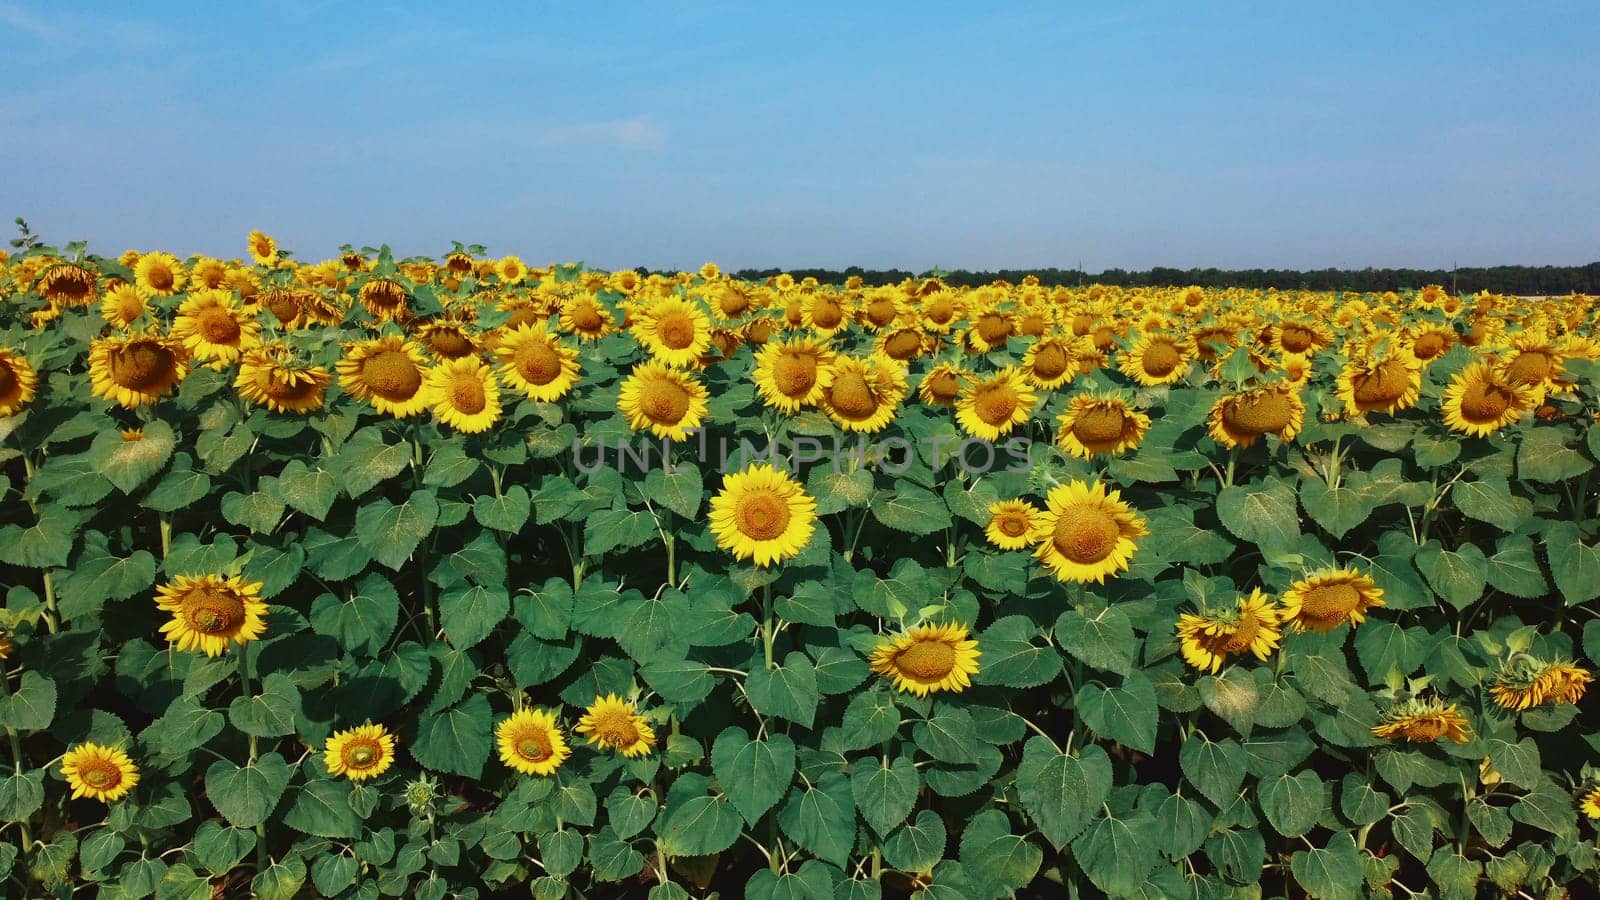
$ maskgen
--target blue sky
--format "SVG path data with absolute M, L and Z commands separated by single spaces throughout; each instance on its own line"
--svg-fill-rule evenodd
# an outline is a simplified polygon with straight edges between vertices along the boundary
M 584 260 L 593 265 L 929 267 L 1287 267 L 1584 263 L 1600 255 L 1600 4 L 1427 3 L 875 4 L 422 4 L 384 8 L 304 0 L 269 4 L 0 3 L 0 216 L 26 215 L 49 240 L 86 239 L 104 253 L 132 247 L 240 256 L 248 229 L 262 227 L 305 258 L 329 255 L 342 243 L 391 243 L 399 253 L 442 253 L 455 238 L 538 262 Z

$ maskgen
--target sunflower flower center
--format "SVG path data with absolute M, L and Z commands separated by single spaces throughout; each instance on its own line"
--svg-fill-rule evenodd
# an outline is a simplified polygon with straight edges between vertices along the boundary
M 146 281 L 154 288 L 159 291 L 166 291 L 172 288 L 175 282 L 175 275 L 170 268 L 164 265 L 155 265 L 150 268 L 146 275 Z
M 1014 389 L 1007 383 L 984 385 L 976 391 L 973 403 L 974 409 L 981 420 L 992 426 L 1000 426 L 1009 422 L 1018 409 L 1020 399 Z
M 298 300 L 292 292 L 284 290 L 270 292 L 262 298 L 262 303 L 282 322 L 290 322 L 300 314 L 300 305 Z
M 241 328 L 236 318 L 226 310 L 216 307 L 211 307 L 202 312 L 199 319 L 199 331 L 206 341 L 213 344 L 230 344 L 238 340 L 241 334 Z
M 877 401 L 866 381 L 861 375 L 853 371 L 846 371 L 836 376 L 829 393 L 830 403 L 834 409 L 847 418 L 860 419 L 870 416 L 877 408 Z
M 17 387 L 19 382 L 15 374 L 7 362 L 0 360 L 0 398 L 8 398 Z
M 1024 514 L 1012 512 L 1000 514 L 996 521 L 997 528 L 1004 534 L 1010 537 L 1020 537 L 1028 531 L 1028 521 Z
M 1358 404 L 1363 406 L 1392 404 L 1402 398 L 1410 384 L 1410 378 L 1405 366 L 1397 360 L 1389 359 L 1374 368 L 1367 374 L 1356 379 L 1353 394 Z
M 922 340 L 919 334 L 913 329 L 902 329 L 897 331 L 884 342 L 884 353 L 894 359 L 905 360 L 915 356 L 922 346 Z
M 181 600 L 185 619 L 194 630 L 209 635 L 230 635 L 245 618 L 245 605 L 243 600 L 233 592 L 225 589 L 201 585 L 193 589 Z
M 949 675 L 956 665 L 957 657 L 955 649 L 948 643 L 941 641 L 922 640 L 914 643 L 895 656 L 896 667 L 920 681 L 938 681 Z
M 1498 421 L 1512 406 L 1514 398 L 1511 390 L 1487 380 L 1469 382 L 1463 391 L 1460 407 L 1462 416 L 1469 421 L 1477 423 Z
M 942 371 L 930 377 L 929 386 L 929 392 L 936 400 L 948 403 L 959 394 L 959 382 L 955 375 L 948 371 Z
M 452 407 L 463 414 L 472 415 L 482 412 L 488 406 L 488 399 L 483 382 L 476 373 L 457 373 L 452 376 L 449 393 L 449 397 Z
M 1052 342 L 1040 345 L 1034 356 L 1032 368 L 1035 375 L 1042 379 L 1049 380 L 1057 378 L 1066 371 L 1070 362 L 1068 355 L 1063 347 L 1059 343 Z
M 411 398 L 421 386 L 422 375 L 415 363 L 406 353 L 398 350 L 384 350 L 367 359 L 361 370 L 362 380 L 371 391 L 388 400 L 402 400 Z
M 107 760 L 96 759 L 85 766 L 80 765 L 79 776 L 84 783 L 97 790 L 104 791 L 114 788 L 122 781 L 121 771 Z
M 556 349 L 546 340 L 532 340 L 519 347 L 514 358 L 517 371 L 529 383 L 537 385 L 545 385 L 556 379 L 562 372 L 561 358 Z
M 1288 396 L 1280 391 L 1270 391 L 1257 394 L 1240 396 L 1224 408 L 1223 420 L 1236 431 L 1253 434 L 1262 434 L 1281 431 L 1291 425 L 1293 410 Z
M 1171 341 L 1155 341 L 1145 348 L 1141 362 L 1146 373 L 1154 377 L 1164 377 L 1172 373 L 1181 362 L 1181 354 Z
M 347 747 L 345 754 L 344 762 L 347 767 L 355 769 L 363 769 L 371 767 L 379 759 L 380 749 L 375 743 L 363 741 L 358 743 L 354 743 Z
M 602 327 L 603 319 L 592 301 L 585 300 L 572 307 L 570 311 L 570 316 L 576 330 L 583 332 L 595 331 Z
M 1241 614 L 1236 621 L 1229 624 L 1219 639 L 1216 649 L 1229 654 L 1236 654 L 1247 650 L 1255 640 L 1261 629 L 1260 621 L 1252 614 Z
M 1119 441 L 1124 433 L 1126 417 L 1122 410 L 1112 405 L 1097 405 L 1084 410 L 1073 418 L 1072 434 L 1087 445 L 1101 445 Z
M 457 328 L 446 328 L 432 331 L 428 337 L 429 348 L 436 354 L 447 359 L 456 359 L 466 355 L 474 349 L 470 340 Z
M 135 291 L 128 290 L 117 293 L 116 317 L 125 322 L 130 322 L 137 318 L 144 311 L 144 304 L 142 299 Z
M 1419 336 L 1413 345 L 1412 351 L 1415 356 L 1422 360 L 1432 359 L 1444 350 L 1445 339 L 1437 333 L 1430 332 Z
M 673 350 L 682 350 L 692 346 L 695 336 L 694 322 L 688 315 L 678 310 L 671 310 L 657 320 L 657 333 L 662 344 Z
M 1086 565 L 1100 562 L 1111 555 L 1121 537 L 1121 531 L 1114 517 L 1099 509 L 1081 507 L 1064 511 L 1058 518 L 1052 537 L 1052 542 L 1056 550 L 1073 562 Z
M 659 424 L 676 424 L 682 421 L 690 409 L 691 399 L 689 392 L 676 382 L 665 378 L 655 378 L 646 382 L 642 389 L 640 397 L 640 407 L 647 417 Z
M 1306 591 L 1301 601 L 1300 616 L 1314 622 L 1331 626 L 1342 623 L 1360 603 L 1361 594 L 1353 585 L 1343 583 L 1317 585 Z
M 925 314 L 928 319 L 936 324 L 942 325 L 952 320 L 955 313 L 954 303 L 946 297 L 938 297 L 927 302 L 925 309 Z
M 740 532 L 751 539 L 764 541 L 773 540 L 784 534 L 790 524 L 791 514 L 787 500 L 770 490 L 752 492 L 741 498 L 737 508 L 736 516 Z
M 616 748 L 625 748 L 633 745 L 639 741 L 640 735 L 632 712 L 625 708 L 602 709 L 594 715 L 591 732 L 598 742 Z
M 1540 384 L 1551 376 L 1553 367 L 1550 355 L 1540 350 L 1527 350 L 1519 353 L 1506 368 L 1506 378 L 1514 384 L 1533 385 Z
M 870 302 L 866 308 L 866 316 L 872 324 L 882 327 L 893 321 L 898 311 L 894 302 L 886 298 L 880 298 Z
M 815 385 L 817 378 L 817 360 L 814 355 L 800 351 L 786 350 L 779 355 L 774 363 L 772 373 L 774 382 L 781 393 L 788 397 L 800 397 L 806 395 Z
M 832 329 L 837 327 L 841 324 L 843 317 L 843 309 L 838 303 L 830 298 L 825 297 L 815 300 L 812 309 L 812 321 L 816 327 L 824 329 Z
M 171 350 L 153 340 L 137 340 L 112 353 L 110 369 L 112 380 L 122 387 L 140 390 L 159 384 L 172 373 L 176 355 Z
M 543 762 L 553 754 L 553 747 L 547 736 L 541 731 L 530 730 L 519 737 L 515 745 L 516 752 L 521 758 L 534 763 Z
M 979 317 L 976 324 L 978 334 L 986 343 L 993 345 L 1003 341 L 1010 336 L 1012 329 L 1012 324 L 1009 318 L 996 313 L 988 313 Z
M 1285 351 L 1296 353 L 1301 353 L 1313 346 L 1315 339 L 1315 333 L 1301 324 L 1288 324 L 1283 326 L 1280 331 L 1280 344 Z

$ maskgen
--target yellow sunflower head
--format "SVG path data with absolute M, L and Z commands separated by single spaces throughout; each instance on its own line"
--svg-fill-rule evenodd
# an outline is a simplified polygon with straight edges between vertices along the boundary
M 953 363 L 943 362 L 935 365 L 922 377 L 918 387 L 918 397 L 926 404 L 933 406 L 954 407 L 960 394 L 963 382 L 971 377 L 970 373 Z
M 585 735 L 591 745 L 611 749 L 631 758 L 648 754 L 655 743 L 655 733 L 644 717 L 637 713 L 634 705 L 612 694 L 597 698 L 587 709 L 574 730 Z
M 149 309 L 147 295 L 134 284 L 120 283 L 107 291 L 101 303 L 100 309 L 102 317 L 107 323 L 121 330 L 129 330 Z
M 1035 535 L 1035 555 L 1062 581 L 1102 583 L 1105 578 L 1126 570 L 1137 548 L 1136 539 L 1149 533 L 1144 519 L 1122 500 L 1118 490 L 1108 491 L 1102 482 L 1089 483 L 1075 480 L 1051 489 Z
M 656 361 L 668 366 L 681 368 L 695 366 L 711 345 L 711 324 L 709 316 L 695 303 L 682 297 L 668 296 L 657 300 L 644 308 L 632 326 L 632 332 L 639 343 Z
M 1043 512 L 1029 502 L 1019 499 L 995 501 L 989 507 L 990 519 L 986 528 L 986 536 L 991 543 L 1004 550 L 1019 550 L 1027 548 L 1034 543 L 1036 530 Z
M 496 727 L 496 736 L 500 759 L 505 765 L 523 774 L 545 776 L 553 774 L 570 755 L 571 750 L 552 713 L 544 710 L 524 709 L 515 712 Z
M 627 417 L 634 431 L 650 431 L 654 436 L 682 441 L 702 423 L 708 411 L 708 390 L 693 376 L 658 361 L 638 364 L 621 385 L 618 403 L 620 411 Z
M 97 293 L 97 276 L 92 270 L 76 263 L 59 263 L 49 267 L 39 279 L 35 289 L 51 306 L 59 309 L 88 306 L 95 301 Z
M 188 352 L 181 342 L 153 332 L 92 339 L 89 356 L 91 384 L 93 394 L 128 408 L 154 403 L 171 390 L 188 375 Z
M 1142 333 L 1119 359 L 1119 368 L 1126 375 L 1142 386 L 1151 387 L 1172 383 L 1180 379 L 1187 373 L 1193 354 L 1189 346 L 1173 335 L 1157 332 Z
M 1120 397 L 1081 394 L 1074 396 L 1067 409 L 1058 419 L 1056 442 L 1068 454 L 1083 459 L 1090 459 L 1098 455 L 1118 455 L 1138 447 L 1150 425 L 1149 415 L 1131 409 Z
M 36 396 L 37 374 L 27 358 L 7 348 L 0 347 L 0 417 L 11 416 L 23 409 Z
M 140 782 L 139 770 L 123 749 L 89 742 L 85 742 L 69 748 L 62 758 L 62 772 L 72 790 L 73 799 L 91 797 L 104 803 L 114 802 L 126 796 Z
M 466 324 L 453 318 L 437 318 L 428 321 L 415 329 L 414 334 L 415 340 L 428 350 L 435 358 L 442 360 L 454 360 L 474 355 L 479 351 L 479 341 Z
M 520 257 L 513 255 L 508 255 L 501 258 L 495 265 L 496 274 L 502 281 L 508 284 L 518 284 L 528 275 L 528 268 Z
M 346 346 L 343 358 L 336 365 L 341 387 L 358 400 L 369 402 L 380 412 L 400 419 L 422 412 L 428 405 L 422 390 L 426 376 L 426 363 L 419 346 L 396 335 L 389 335 Z
M 956 403 L 956 419 L 961 428 L 969 434 L 988 441 L 995 441 L 1028 421 L 1038 397 L 1018 368 L 1006 367 L 987 378 L 975 379 L 963 387 Z
M 1329 632 L 1348 622 L 1353 628 L 1361 624 L 1371 607 L 1384 605 L 1383 592 L 1369 576 L 1352 569 L 1322 569 L 1294 583 L 1282 598 L 1281 620 L 1293 626 L 1296 632 Z
M 804 305 L 804 325 L 820 337 L 827 338 L 838 332 L 849 324 L 854 315 L 847 298 L 843 295 L 829 291 L 816 293 Z
M 890 678 L 898 691 L 923 696 L 940 691 L 959 692 L 971 685 L 971 678 L 980 670 L 978 641 L 970 639 L 967 626 L 953 623 L 941 624 L 928 623 L 914 626 L 902 634 L 882 638 L 872 653 L 869 663 L 873 672 Z
M 1343 401 L 1347 416 L 1354 417 L 1374 412 L 1391 414 L 1414 406 L 1419 396 L 1421 381 L 1421 363 L 1405 351 L 1379 356 L 1358 355 L 1349 360 L 1336 379 L 1338 397 Z
M 1021 368 L 1029 382 L 1039 389 L 1054 389 L 1070 382 L 1077 376 L 1076 357 L 1073 342 L 1059 335 L 1047 335 L 1032 343 L 1024 355 Z
M 780 342 L 769 342 L 756 353 L 753 379 L 759 394 L 766 405 L 785 413 L 793 414 L 804 407 L 819 404 L 834 375 L 830 367 L 835 356 L 824 341 L 808 336 L 799 336 Z
M 559 330 L 578 337 L 584 342 L 597 340 L 611 333 L 615 327 L 615 316 L 592 294 L 580 294 L 567 299 L 562 305 L 558 320 Z
M 278 257 L 278 246 L 274 238 L 258 230 L 252 230 L 249 234 L 247 239 L 248 251 L 256 264 L 270 266 L 276 264 Z
M 199 650 L 209 656 L 220 656 L 232 643 L 242 644 L 259 639 L 265 632 L 266 605 L 260 598 L 261 583 L 246 582 L 238 576 L 208 575 L 179 577 L 157 589 L 156 602 L 161 611 L 172 614 L 172 619 L 160 629 L 182 651 Z
M 1580 810 L 1587 818 L 1600 820 L 1600 785 L 1595 785 L 1588 789 L 1583 796 L 1579 805 Z
M 498 382 L 490 368 L 474 355 L 443 362 L 429 369 L 421 391 L 424 404 L 431 409 L 440 421 L 461 432 L 479 433 L 487 430 L 499 420 L 502 409 Z
M 324 762 L 330 774 L 337 777 L 341 776 L 353 781 L 361 781 L 377 777 L 389 769 L 395 760 L 396 740 L 383 725 L 368 723 L 355 728 L 334 733 L 325 743 Z
M 765 463 L 756 463 L 742 471 L 725 477 L 722 489 L 711 501 L 709 518 L 712 532 L 719 546 L 731 552 L 738 560 L 752 559 L 759 566 L 768 566 L 799 554 L 810 541 L 815 527 L 817 502 L 788 473 Z
M 501 335 L 494 352 L 501 361 L 499 371 L 507 383 L 537 402 L 555 402 L 572 390 L 577 382 L 580 370 L 577 349 L 566 345 L 541 322 L 535 325 L 524 324 Z
M 323 404 L 326 390 L 332 379 L 331 373 L 319 366 L 309 366 L 297 361 L 288 347 L 280 342 L 274 342 L 248 351 L 244 356 L 234 385 L 242 396 L 275 412 L 305 414 L 320 409 Z
M 1523 415 L 1538 405 L 1532 387 L 1507 381 L 1492 367 L 1482 361 L 1472 363 L 1454 376 L 1445 390 L 1441 407 L 1445 423 L 1451 430 L 1478 437 L 1485 437 L 1519 420 Z
M 261 326 L 253 317 L 245 313 L 233 299 L 231 292 L 219 290 L 202 290 L 190 294 L 179 307 L 170 333 L 173 338 L 182 342 L 192 358 L 221 365 L 238 361 L 242 355 L 259 342 Z
M 902 327 L 885 328 L 879 331 L 874 343 L 876 351 L 891 359 L 902 362 L 918 358 L 930 349 L 933 340 L 920 329 L 912 324 Z
M 905 369 L 900 363 L 876 352 L 868 357 L 840 356 L 832 363 L 830 381 L 824 391 L 822 407 L 844 431 L 871 433 L 883 430 L 894 419 L 897 407 L 908 391 Z
M 1391 741 L 1400 739 L 1421 743 L 1433 743 L 1445 737 L 1456 743 L 1465 743 L 1471 739 L 1471 728 L 1454 703 L 1448 704 L 1437 698 L 1413 698 L 1398 704 L 1385 712 L 1380 723 L 1371 729 L 1375 736 Z
M 1454 329 L 1445 325 L 1431 324 L 1418 327 L 1412 334 L 1409 348 L 1411 355 L 1425 365 L 1443 355 L 1457 342 L 1458 336 Z
M 1272 434 L 1284 441 L 1292 440 L 1304 425 L 1305 407 L 1298 388 L 1285 382 L 1222 396 L 1212 408 L 1208 422 L 1209 435 L 1225 447 L 1250 447 L 1266 434 Z
M 985 353 L 1004 348 L 1007 341 L 1016 331 L 1016 322 L 1012 314 L 993 305 L 987 305 L 972 316 L 964 338 L 966 343 L 981 353 Z
M 187 279 L 187 274 L 179 260 L 169 253 L 155 251 L 141 255 L 133 268 L 137 285 L 147 293 L 153 295 L 168 296 L 182 291 Z
M 1265 661 L 1277 647 L 1282 637 L 1277 610 L 1270 598 L 1257 587 L 1249 596 L 1238 598 L 1236 609 L 1226 612 L 1183 613 L 1176 624 L 1183 659 L 1196 669 L 1217 673 L 1229 657 L 1247 652 Z

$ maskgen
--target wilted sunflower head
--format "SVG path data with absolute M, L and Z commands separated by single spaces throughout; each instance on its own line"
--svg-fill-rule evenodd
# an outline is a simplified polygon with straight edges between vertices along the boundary
M 902 634 L 881 638 L 870 658 L 871 670 L 891 679 L 897 690 L 921 696 L 943 691 L 960 692 L 971 685 L 971 678 L 980 670 L 978 641 L 969 639 L 967 626 L 955 623 L 941 624 L 930 623 L 916 625 Z
M 408 294 L 405 287 L 398 281 L 391 278 L 377 277 L 366 281 L 358 290 L 358 298 L 364 307 L 381 322 L 396 319 L 406 319 Z
M 1437 698 L 1412 698 L 1398 704 L 1384 713 L 1380 724 L 1372 728 L 1373 735 L 1388 740 L 1404 739 L 1411 742 L 1430 743 L 1446 738 L 1456 743 L 1465 743 L 1471 739 L 1471 728 L 1454 703 L 1448 704 Z
M 60 308 L 68 308 L 88 306 L 96 299 L 97 277 L 95 273 L 84 266 L 74 263 L 59 263 L 49 267 L 39 279 L 35 289 L 50 305 Z

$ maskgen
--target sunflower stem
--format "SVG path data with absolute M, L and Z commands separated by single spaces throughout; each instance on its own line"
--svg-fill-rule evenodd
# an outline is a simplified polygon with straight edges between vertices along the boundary
M 251 680 L 247 645 L 240 644 L 238 648 L 238 667 L 241 684 L 241 696 L 247 699 L 251 697 Z M 256 867 L 258 872 L 264 872 L 267 867 L 266 832 L 263 824 L 258 824 L 255 829 L 257 838 L 256 845 Z M 253 734 L 248 736 L 249 766 L 253 767 L 258 758 L 258 738 Z
M 774 669 L 774 654 L 773 649 L 775 638 L 775 632 L 772 605 L 771 588 L 769 583 L 763 586 L 763 615 L 762 634 L 764 649 L 765 667 L 769 670 Z
M 170 514 L 163 512 L 159 518 L 159 529 L 162 559 L 165 560 L 170 554 L 172 538 L 172 526 Z
M 6 731 L 14 760 L 16 773 L 19 777 L 25 773 L 25 759 L 18 732 L 13 727 L 7 727 Z M 21 834 L 21 852 L 26 853 L 32 848 L 32 838 L 29 823 L 25 820 L 18 823 Z M 7 678 L 4 673 L 0 671 L 0 691 L 5 698 L 9 699 L 12 693 Z

